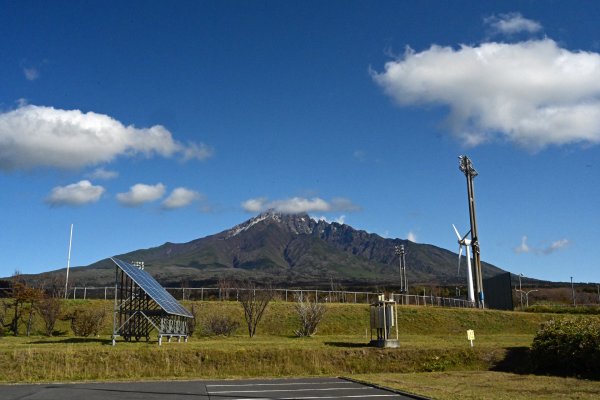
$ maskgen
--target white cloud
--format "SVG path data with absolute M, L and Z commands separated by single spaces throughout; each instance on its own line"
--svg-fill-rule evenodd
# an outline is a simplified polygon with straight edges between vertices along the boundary
M 559 240 L 552 242 L 549 246 L 542 249 L 543 254 L 550 254 L 567 246 L 571 243 L 570 242 L 569 240 L 564 238 Z
M 255 213 L 272 209 L 277 212 L 288 214 L 319 212 L 359 211 L 360 207 L 354 204 L 350 200 L 343 198 L 334 198 L 330 201 L 326 201 L 318 197 L 310 198 L 295 197 L 286 199 L 270 201 L 264 197 L 246 200 L 242 203 L 242 207 L 245 211 Z
M 97 202 L 105 191 L 105 188 L 101 186 L 94 186 L 89 180 L 83 180 L 79 182 L 65 186 L 58 186 L 53 188 L 50 194 L 46 199 L 46 202 L 52 206 L 61 206 L 65 205 L 72 206 L 79 206 L 90 203 Z
M 417 243 L 417 235 L 413 231 L 409 231 L 407 234 L 407 240 L 408 240 L 414 243 Z
M 202 143 L 198 144 L 196 143 L 188 142 L 186 146 L 182 149 L 183 159 L 185 161 L 194 159 L 201 160 L 205 160 L 213 156 L 214 152 L 213 148 L 207 145 Z
M 88 174 L 86 176 L 92 179 L 108 180 L 117 178 L 119 175 L 118 171 L 107 170 L 101 167 L 100 167 Z
M 187 206 L 195 201 L 199 200 L 203 197 L 201 194 L 195 191 L 182 187 L 178 187 L 172 191 L 170 195 L 164 200 L 162 204 L 162 208 L 168 210 L 180 208 Z
M 212 150 L 204 144 L 189 143 L 184 145 L 174 140 L 171 134 L 165 127 L 158 125 L 147 128 L 137 128 L 132 125 L 126 126 L 109 116 L 92 112 L 84 113 L 78 110 L 63 110 L 45 106 L 23 105 L 16 109 L 0 114 L 0 169 L 8 170 L 44 167 L 75 169 L 111 161 L 118 156 L 130 156 L 141 154 L 150 157 L 156 155 L 167 157 L 178 155 L 183 159 L 204 159 L 212 155 Z
M 241 204 L 242 207 L 245 211 L 253 213 L 257 213 L 261 212 L 266 209 L 265 205 L 267 202 L 267 198 L 261 197 L 263 198 L 249 199 L 245 201 Z
M 344 215 L 340 215 L 339 217 L 332 219 L 334 220 L 329 220 L 327 217 L 323 216 L 315 217 L 311 217 L 313 220 L 318 221 L 323 221 L 329 223 L 335 222 L 336 223 L 343 225 L 345 224 L 346 216 Z
M 450 111 L 447 121 L 452 133 L 468 145 L 473 146 L 496 139 L 505 140 L 532 151 L 537 151 L 551 145 L 584 144 L 596 144 L 600 142 L 600 54 L 581 51 L 574 52 L 560 47 L 552 39 L 542 39 L 511 44 L 490 42 L 475 46 L 464 45 L 457 49 L 435 46 L 418 53 L 408 49 L 402 58 L 386 63 L 384 72 L 372 74 L 374 81 L 402 106 L 429 104 L 447 106 Z
M 530 246 L 527 242 L 528 240 L 527 236 L 523 236 L 522 239 L 521 244 L 513 249 L 515 253 L 520 254 L 527 253 L 531 253 L 541 255 L 548 255 L 554 252 L 564 248 L 570 244 L 569 240 L 564 238 L 553 242 L 547 246 L 534 247 Z
M 119 202 L 124 206 L 133 207 L 141 206 L 145 203 L 155 201 L 162 197 L 166 189 L 162 182 L 155 185 L 148 185 L 139 183 L 131 186 L 129 191 L 124 193 L 118 193 L 116 197 Z
M 24 75 L 27 80 L 32 81 L 36 80 L 40 77 L 40 73 L 38 69 L 34 67 L 24 67 L 23 70 Z
M 527 236 L 523 236 L 521 242 L 521 244 L 513 249 L 515 253 L 519 254 L 524 253 L 530 253 L 532 250 L 527 243 Z
M 525 18 L 519 13 L 508 13 L 506 14 L 501 14 L 492 16 L 484 19 L 484 23 L 490 26 L 494 33 L 501 34 L 512 35 L 523 32 L 530 33 L 535 33 L 542 30 L 542 26 L 539 22 Z

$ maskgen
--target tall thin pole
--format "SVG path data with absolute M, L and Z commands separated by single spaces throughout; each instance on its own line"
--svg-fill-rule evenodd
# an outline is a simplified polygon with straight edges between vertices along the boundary
M 573 278 L 571 275 L 570 280 L 571 278 L 572 295 L 573 306 L 575 307 L 576 306 L 575 297 L 575 293 L 573 283 Z
M 467 182 L 467 187 L 469 207 L 469 211 L 471 231 L 471 246 L 473 250 L 473 257 L 477 296 L 476 300 L 478 308 L 484 308 L 484 297 L 480 251 L 478 239 L 474 192 L 473 178 L 478 175 L 477 171 L 474 168 L 470 159 L 466 156 L 459 156 L 459 169 L 465 174 Z
M 68 252 L 67 269 L 66 273 L 65 290 L 65 298 L 67 298 L 68 290 L 68 281 L 70 265 L 71 253 L 72 242 L 73 228 L 73 224 L 71 224 L 70 227 L 70 231 L 69 248 Z
M 405 254 L 405 250 L 404 245 L 400 245 L 395 247 L 395 254 L 399 256 L 399 262 L 400 284 L 400 294 L 408 294 L 408 286 L 406 272 Z
M 521 278 L 523 275 L 524 274 L 519 274 L 519 291 L 520 295 L 521 311 L 523 311 L 523 295 L 521 283 Z

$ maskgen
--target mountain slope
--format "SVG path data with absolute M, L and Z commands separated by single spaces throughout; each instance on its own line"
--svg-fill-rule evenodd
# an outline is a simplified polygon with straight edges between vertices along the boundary
M 248 277 L 261 281 L 268 280 L 279 286 L 329 286 L 331 281 L 348 286 L 367 286 L 384 285 L 392 287 L 398 279 L 398 257 L 395 253 L 395 246 L 402 244 L 406 250 L 407 272 L 409 284 L 449 284 L 466 280 L 456 276 L 456 254 L 432 245 L 418 244 L 405 240 L 385 238 L 355 229 L 348 225 L 313 220 L 307 214 L 291 215 L 267 212 L 223 232 L 181 244 L 167 243 L 154 248 L 138 250 L 115 257 L 130 261 L 144 261 L 147 270 L 165 285 L 210 285 L 222 278 L 234 279 Z M 113 264 L 108 258 L 86 267 L 73 268 L 70 273 L 72 285 L 111 285 L 114 279 Z M 498 268 L 484 263 L 484 278 L 503 272 Z

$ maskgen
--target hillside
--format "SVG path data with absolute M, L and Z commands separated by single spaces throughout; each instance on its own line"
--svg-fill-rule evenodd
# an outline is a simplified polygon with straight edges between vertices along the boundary
M 378 235 L 355 229 L 349 225 L 312 220 L 307 214 L 290 215 L 271 212 L 266 212 L 248 220 L 226 231 L 185 243 L 166 243 L 158 247 L 137 250 L 115 256 L 130 261 L 144 261 L 147 270 L 164 285 L 213 285 L 220 279 L 238 279 L 246 277 L 261 281 L 268 280 L 279 286 L 303 286 L 328 287 L 332 284 L 349 287 L 385 285 L 391 287 L 397 280 L 399 260 L 394 247 L 403 244 L 406 250 L 407 273 L 409 284 L 452 284 L 465 281 L 464 277 L 456 277 L 457 254 L 432 245 L 414 243 L 407 240 L 382 238 Z M 111 285 L 114 281 L 114 266 L 108 258 L 85 267 L 71 268 L 70 279 L 73 285 Z M 498 267 L 483 263 L 484 278 L 503 272 Z M 65 272 L 61 270 L 29 277 L 35 280 L 49 280 L 51 276 Z

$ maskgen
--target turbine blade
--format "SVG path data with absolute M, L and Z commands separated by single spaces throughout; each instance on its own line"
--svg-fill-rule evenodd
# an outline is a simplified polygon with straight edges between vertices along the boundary
M 471 230 L 469 230 L 464 236 L 461 240 L 460 238 L 459 240 L 464 241 L 471 232 Z
M 459 245 L 458 262 L 458 268 L 457 275 L 460 275 L 460 269 L 462 254 L 462 245 Z
M 453 223 L 452 225 L 453 227 L 457 237 L 459 241 L 461 241 L 461 237 L 457 229 Z

